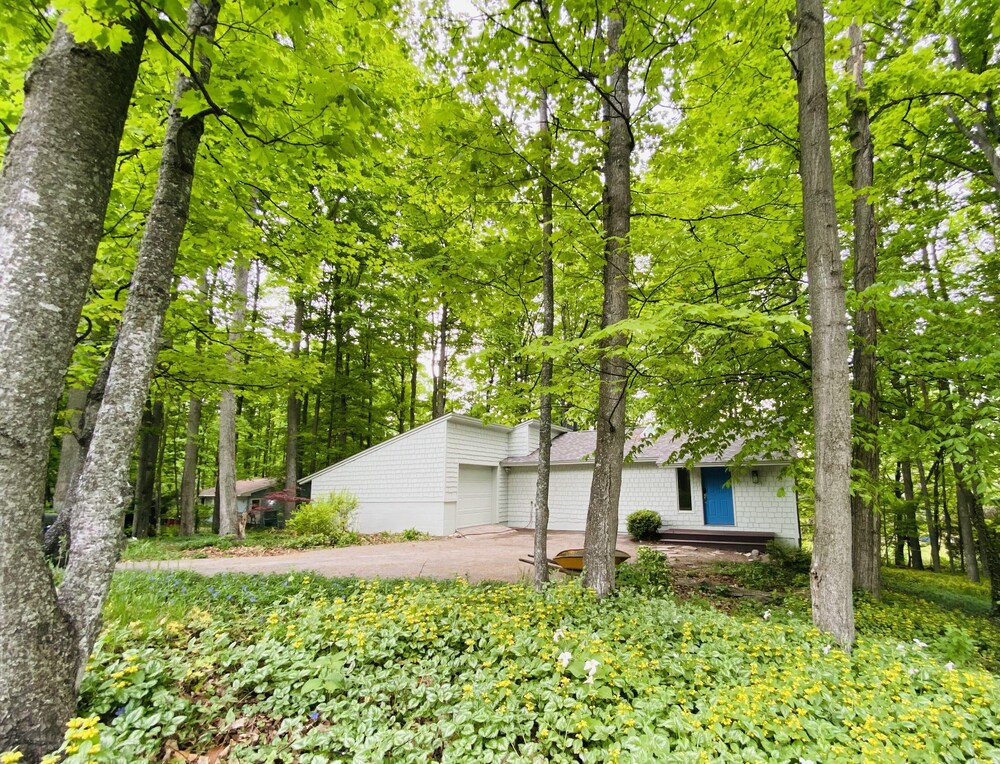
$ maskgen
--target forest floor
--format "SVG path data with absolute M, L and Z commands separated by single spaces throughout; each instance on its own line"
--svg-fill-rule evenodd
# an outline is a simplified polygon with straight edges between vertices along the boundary
M 867 761 L 890 762 L 999 761 L 1000 753 L 999 631 L 987 618 L 987 590 L 953 575 L 886 569 L 883 601 L 856 599 L 858 640 L 851 654 L 840 650 L 810 624 L 807 580 L 799 562 L 707 562 L 659 570 L 663 575 L 621 575 L 622 591 L 600 602 L 573 581 L 558 582 L 541 594 L 519 584 L 413 579 L 379 580 L 336 579 L 308 574 L 204 576 L 188 571 L 118 572 L 105 613 L 106 627 L 84 677 L 78 718 L 68 732 L 64 763 L 140 761 L 183 762 L 477 761 L 534 762 Z M 634 568 L 641 572 L 650 557 L 641 553 Z

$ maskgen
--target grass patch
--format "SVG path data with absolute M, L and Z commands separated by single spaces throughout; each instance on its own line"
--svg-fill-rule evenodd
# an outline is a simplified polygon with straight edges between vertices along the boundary
M 320 534 L 302 535 L 276 529 L 248 530 L 246 538 L 242 540 L 231 537 L 222 537 L 215 534 L 199 534 L 190 537 L 170 536 L 129 541 L 122 555 L 123 561 L 148 561 L 225 556 L 259 556 L 313 548 L 326 548 L 391 543 L 431 539 L 430 535 L 410 529 L 397 533 L 362 534 L 350 532 L 333 535 Z
M 225 750 L 229 761 L 511 762 L 814 761 L 987 761 L 1000 759 L 1000 686 L 996 677 L 971 665 L 948 666 L 938 651 L 909 640 L 909 630 L 884 636 L 862 614 L 858 646 L 850 656 L 832 647 L 797 607 L 748 609 L 734 617 L 665 596 L 624 592 L 599 603 L 575 582 L 554 585 L 539 595 L 526 586 L 500 584 L 473 586 L 461 582 L 328 580 L 309 575 L 200 577 L 191 573 L 129 573 L 116 575 L 104 630 L 84 681 L 79 714 L 95 719 L 83 736 L 102 745 L 97 755 L 83 746 L 66 761 L 184 760 Z

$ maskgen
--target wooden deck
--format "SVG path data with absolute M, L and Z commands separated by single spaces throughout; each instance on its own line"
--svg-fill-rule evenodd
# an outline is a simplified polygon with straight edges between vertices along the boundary
M 661 528 L 659 534 L 659 542 L 684 546 L 704 547 L 739 552 L 749 552 L 755 549 L 762 553 L 766 551 L 766 544 L 775 538 L 775 534 L 770 532 L 742 531 L 720 527 L 695 529 Z

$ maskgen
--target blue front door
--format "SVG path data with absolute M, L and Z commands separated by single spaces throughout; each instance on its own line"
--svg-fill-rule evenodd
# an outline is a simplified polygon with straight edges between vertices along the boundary
M 703 490 L 705 521 L 705 525 L 727 525 L 731 526 L 735 524 L 733 503 L 732 488 L 730 484 L 731 477 L 728 469 L 724 467 L 702 467 L 701 474 Z

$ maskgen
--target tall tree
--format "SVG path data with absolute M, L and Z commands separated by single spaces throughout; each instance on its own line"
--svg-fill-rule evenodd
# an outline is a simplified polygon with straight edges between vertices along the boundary
M 879 408 L 876 369 L 878 327 L 876 311 L 869 290 L 876 282 L 877 262 L 877 236 L 874 206 L 868 195 L 874 183 L 874 151 L 864 81 L 865 47 L 860 24 L 854 22 L 849 29 L 851 52 L 849 64 L 855 89 L 849 96 L 852 169 L 854 240 L 854 286 L 858 302 L 855 312 L 853 363 L 853 386 L 855 393 L 853 420 L 855 429 L 852 450 L 852 461 L 862 478 L 851 497 L 854 585 L 878 599 L 881 593 L 880 557 L 880 530 L 875 503 L 878 492 L 880 469 L 878 430 L 878 414 Z
M 821 629 L 829 632 L 847 650 L 853 644 L 855 633 L 852 591 L 852 540 L 850 498 L 851 431 L 845 289 L 840 256 L 828 117 L 823 0 L 797 0 L 796 67 L 800 140 L 800 168 L 803 192 L 803 224 L 809 283 L 809 303 L 812 325 L 812 377 L 815 448 L 815 526 L 811 586 L 813 622 Z
M 534 557 L 534 581 L 537 589 L 541 589 L 548 580 L 548 563 L 547 540 L 549 516 L 548 504 L 551 462 L 552 418 L 552 397 L 553 359 L 544 347 L 539 376 L 540 397 L 539 412 L 539 441 L 535 504 Z M 553 196 L 551 146 L 548 109 L 548 93 L 543 86 L 539 96 L 539 133 L 542 140 L 541 181 L 542 208 L 541 213 L 542 301 L 542 325 L 543 342 L 549 342 L 554 336 L 554 275 L 552 253 L 553 215 Z
M 68 575 L 58 595 L 41 547 L 41 521 L 50 434 L 102 229 L 127 111 L 143 48 L 145 25 L 137 21 L 109 27 L 114 49 L 76 41 L 67 26 L 59 23 L 48 48 L 34 63 L 26 80 L 24 109 L 16 131 L 9 143 L 0 175 L 0 630 L 4 635 L 4 648 L 0 656 L 0 750 L 21 749 L 29 761 L 60 745 L 65 724 L 75 708 L 78 677 L 87 655 L 78 638 L 99 615 L 106 585 L 85 581 L 86 602 L 67 596 Z M 83 546 L 78 548 L 74 575 L 85 574 L 94 562 Z
M 293 388 L 288 395 L 286 413 L 285 472 L 285 487 L 286 499 L 284 503 L 283 514 L 286 522 L 290 519 L 295 505 L 294 498 L 297 494 L 298 468 L 298 440 L 300 405 L 296 392 Z M 300 295 L 294 301 L 293 335 L 290 355 L 297 360 L 301 351 L 301 339 L 305 307 L 304 301 Z
M 219 406 L 219 433 L 218 444 L 219 476 L 216 487 L 216 494 L 219 507 L 219 535 L 242 538 L 244 528 L 238 516 L 236 487 L 237 475 L 237 404 L 234 386 L 230 384 L 223 389 Z M 241 340 L 245 318 L 249 274 L 249 268 L 244 260 L 238 258 L 233 269 L 232 312 L 229 333 L 229 348 L 227 355 L 230 376 L 236 376 L 239 359 L 239 354 L 235 346 Z
M 585 583 L 602 598 L 614 588 L 615 572 L 614 555 L 618 529 L 618 509 L 626 437 L 627 361 L 625 357 L 626 335 L 613 327 L 628 318 L 629 281 L 631 268 L 629 241 L 631 218 L 631 157 L 633 142 L 630 125 L 629 78 L 628 63 L 620 48 L 625 22 L 619 12 L 613 11 L 607 18 L 607 56 L 611 66 L 610 87 L 603 95 L 603 109 L 606 122 L 605 182 L 603 199 L 605 263 L 603 273 L 604 295 L 601 327 L 608 332 L 601 344 L 600 374 L 594 464 L 585 535 Z

